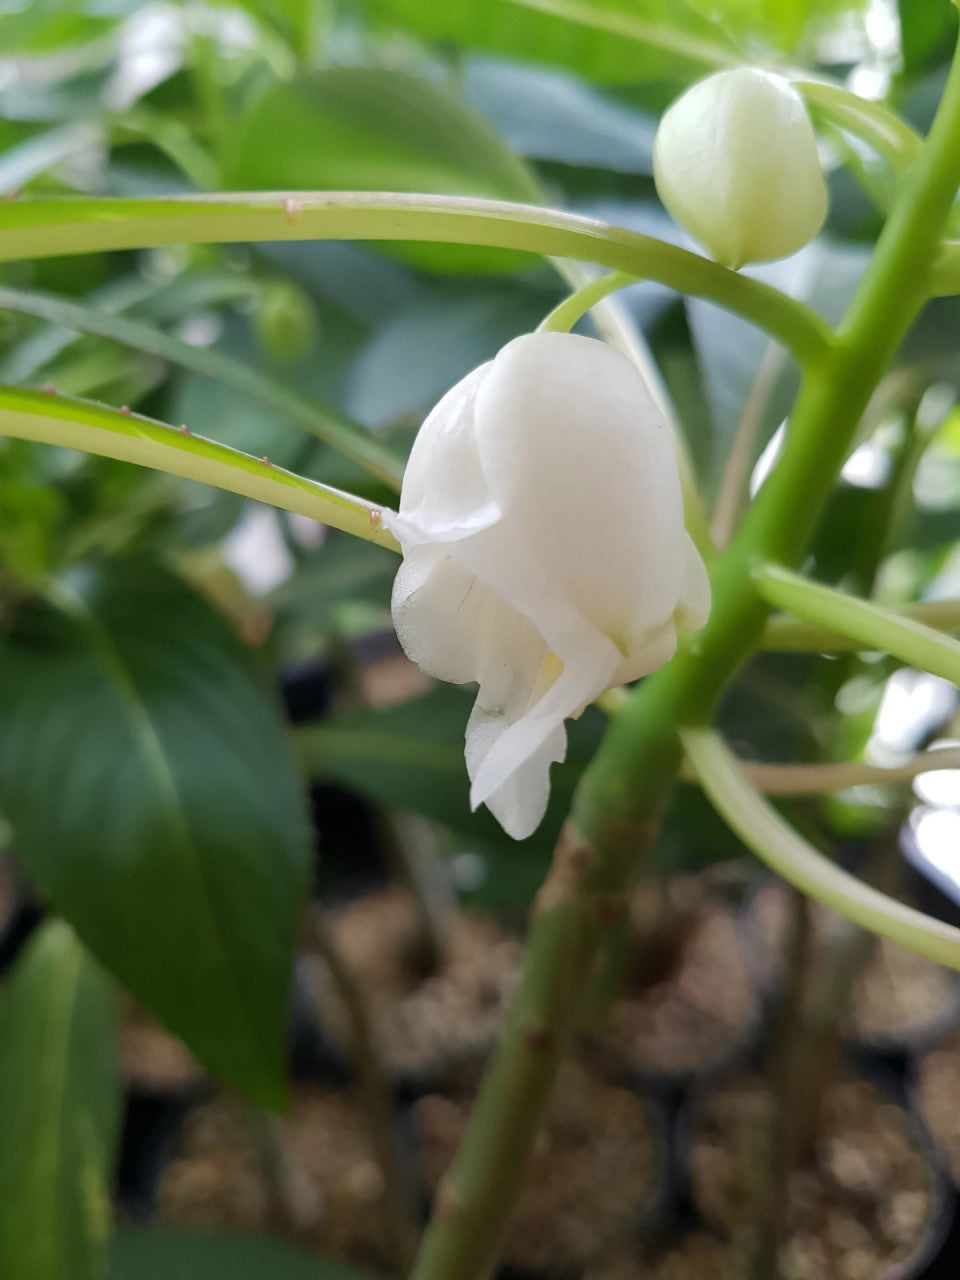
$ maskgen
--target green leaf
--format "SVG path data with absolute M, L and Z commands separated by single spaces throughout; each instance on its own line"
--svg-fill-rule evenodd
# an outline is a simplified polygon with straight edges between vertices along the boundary
M 71 928 L 59 920 L 43 925 L 23 954 L 0 1001 L 0 1252 L 4 1275 L 12 1280 L 98 1280 L 105 1275 L 110 1229 L 110 1187 L 120 1108 L 113 984 L 88 956 Z
M 80 570 L 52 589 L 52 602 L 22 609 L 0 650 L 0 805 L 15 830 L 18 852 L 36 883 L 101 961 L 214 1070 L 266 1105 L 282 1101 L 287 1002 L 296 929 L 307 881 L 310 843 L 304 802 L 277 707 L 250 674 L 248 653 L 221 615 L 175 577 L 150 563 L 124 562 Z
M 228 167 L 231 186 L 249 189 L 379 190 L 469 195 L 536 203 L 543 196 L 537 183 L 487 122 L 460 98 L 427 80 L 399 70 L 376 67 L 333 67 L 269 89 L 244 117 L 236 137 L 233 163 Z M 391 251 L 408 262 L 428 269 L 468 273 L 511 270 L 529 261 L 525 256 L 506 251 L 431 245 L 393 245 Z
M 720 27 L 682 0 L 635 0 L 629 5 L 601 0 L 435 0 L 429 5 L 420 0 L 367 0 L 364 9 L 375 17 L 432 40 L 451 41 L 466 47 L 498 51 L 511 57 L 568 66 L 592 81 L 627 84 L 646 78 L 674 77 L 684 81 L 732 61 L 733 49 Z
M 534 159 L 610 170 L 620 174 L 651 175 L 656 118 L 601 94 L 573 76 L 556 71 L 492 59 L 476 58 L 467 65 L 464 90 L 468 101 L 491 121 L 508 144 L 521 154 Z
M 934 64 L 946 56 L 956 24 L 955 9 L 950 0 L 897 0 L 901 35 L 901 53 L 905 75 L 912 77 L 921 75 Z
M 111 1257 L 109 1280 L 189 1280 L 371 1280 L 369 1274 L 351 1266 L 309 1255 L 278 1240 L 238 1233 L 226 1234 L 155 1227 L 125 1226 L 118 1231 Z

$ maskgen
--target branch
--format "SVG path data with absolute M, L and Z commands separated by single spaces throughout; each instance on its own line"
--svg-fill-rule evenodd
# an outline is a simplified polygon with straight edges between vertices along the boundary
M 392 535 L 380 525 L 380 509 L 357 497 L 302 477 L 260 459 L 177 428 L 128 412 L 113 410 L 89 402 L 0 385 L 0 435 L 71 448 L 132 463 L 188 479 L 195 480 L 305 516 L 393 550 L 399 549 Z
M 880 786 L 909 781 L 926 772 L 949 769 L 960 770 L 960 747 L 940 747 L 917 753 L 902 765 L 885 767 L 856 762 L 825 764 L 770 764 L 739 760 L 739 766 L 748 782 L 757 790 L 766 795 L 797 797 L 839 792 L 857 786 Z M 687 781 L 697 781 L 697 774 L 687 760 L 680 776 Z
M 765 602 L 796 614 L 807 622 L 826 627 L 850 638 L 862 649 L 888 653 L 909 665 L 942 677 L 960 685 L 960 642 L 913 619 L 808 580 L 799 575 L 774 565 L 764 565 L 754 571 L 753 578 Z
M 56 325 L 100 336 L 214 378 L 283 414 L 308 433 L 332 445 L 398 491 L 404 464 L 363 428 L 327 406 L 302 395 L 253 368 L 213 350 L 188 344 L 146 323 L 43 294 L 0 288 L 0 309 L 36 317 Z
M 680 292 L 703 297 L 740 314 L 781 341 L 805 365 L 821 363 L 832 350 L 832 330 L 812 310 L 775 289 L 670 243 L 593 219 L 531 205 L 451 196 L 361 192 L 257 193 L 184 195 L 154 199 L 80 197 L 19 199 L 0 202 L 0 262 L 91 251 L 142 248 L 174 243 L 216 243 L 318 239 L 435 241 L 517 249 L 545 256 L 575 258 L 662 283 Z
M 689 729 L 680 732 L 683 745 L 703 788 L 722 817 L 757 857 L 794 887 L 862 927 L 946 966 L 960 970 L 960 931 L 895 900 L 843 871 L 793 830 L 749 782 L 735 757 L 712 729 Z

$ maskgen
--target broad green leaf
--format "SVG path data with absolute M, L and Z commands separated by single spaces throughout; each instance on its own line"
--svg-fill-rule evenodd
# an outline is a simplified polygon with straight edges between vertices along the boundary
M 629 84 L 645 78 L 675 77 L 684 82 L 732 60 L 733 48 L 718 24 L 697 13 L 685 0 L 613 0 L 445 0 L 425 4 L 420 0 L 365 0 L 361 7 L 374 18 L 432 40 L 453 42 L 464 47 L 494 51 L 515 58 L 569 67 L 589 79 L 607 83 Z M 624 24 L 636 34 L 634 39 L 625 37 Z
M 911 78 L 922 74 L 939 57 L 945 57 L 950 46 L 950 40 L 956 25 L 956 11 L 950 0 L 898 0 L 898 12 L 901 36 L 901 52 L 904 73 Z
M 651 174 L 653 141 L 657 122 L 655 118 L 594 90 L 571 75 L 559 71 L 486 58 L 473 58 L 467 67 L 463 86 L 468 102 L 489 119 L 507 143 L 526 158 L 611 170 L 620 174 Z
M 119 1120 L 120 1100 L 113 984 L 88 954 L 71 928 L 62 921 L 50 921 L 32 938 L 0 1000 L 0 1258 L 4 1277 L 14 1280 L 100 1280 L 105 1275 L 110 1231 L 110 1187 Z
M 453 94 L 427 80 L 402 71 L 376 67 L 336 67 L 270 88 L 244 117 L 235 140 L 229 179 L 232 186 L 249 189 L 361 190 L 408 191 L 479 196 L 536 203 L 542 195 L 537 183 L 484 119 Z M 393 244 L 390 249 L 405 260 L 430 269 L 467 273 L 513 269 L 529 260 L 511 252 L 462 247 Z
M 368 1273 L 343 1263 L 326 1260 L 270 1238 L 237 1233 L 227 1234 L 156 1227 L 125 1226 L 118 1231 L 112 1252 L 109 1280 L 222 1280 L 372 1280 Z
M 18 853 L 37 884 L 100 960 L 215 1071 L 264 1104 L 282 1100 L 286 1009 L 296 929 L 306 887 L 310 844 L 304 803 L 277 707 L 252 676 L 246 651 L 221 615 L 180 581 L 151 563 L 123 562 L 77 570 L 53 589 L 55 601 L 22 609 L 0 647 L 0 806 L 14 828 Z

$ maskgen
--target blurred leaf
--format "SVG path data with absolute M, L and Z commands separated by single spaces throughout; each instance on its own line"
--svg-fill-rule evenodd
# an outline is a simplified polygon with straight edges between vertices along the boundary
M 619 0 L 534 0 L 529 9 L 507 0 L 436 0 L 428 5 L 421 0 L 366 0 L 361 8 L 371 16 L 431 40 L 450 41 L 469 48 L 493 50 L 514 58 L 567 66 L 587 78 L 608 83 L 628 84 L 649 77 L 675 77 L 685 81 L 725 63 L 733 53 L 731 43 L 717 24 L 699 14 L 684 0 Z M 645 43 L 626 38 L 615 26 L 619 17 L 635 27 L 642 23 L 647 35 Z M 614 29 L 603 29 L 612 18 Z M 598 25 L 588 25 L 593 15 Z M 568 20 L 578 14 L 581 22 Z
M 687 298 L 686 305 L 713 423 L 713 437 L 705 479 L 708 492 L 716 489 L 734 439 L 746 412 L 750 415 L 754 434 L 750 457 L 751 467 L 790 407 L 798 384 L 796 368 L 763 331 L 729 312 L 701 299 Z M 817 242 L 788 260 L 754 269 L 749 272 L 812 306 L 832 324 L 840 318 L 862 274 L 868 252 L 855 247 Z
M 99 143 L 100 131 L 90 124 L 69 124 L 37 133 L 0 154 L 0 193 L 7 193 L 26 185 L 30 180 L 79 151 Z
M 331 1261 L 303 1252 L 278 1240 L 240 1233 L 217 1234 L 207 1231 L 192 1231 L 158 1227 L 123 1226 L 119 1229 L 112 1252 L 109 1280 L 222 1280 L 371 1280 L 370 1274 L 343 1263 Z
M 911 78 L 928 70 L 931 64 L 944 58 L 951 45 L 956 23 L 956 12 L 950 0 L 898 0 L 898 11 L 901 35 L 901 53 L 904 73 Z
M 16 834 L 18 852 L 34 880 L 100 959 L 214 1070 L 261 1102 L 272 1105 L 282 1100 L 286 1009 L 296 929 L 308 874 L 309 842 L 304 802 L 276 706 L 250 675 L 247 652 L 221 616 L 180 581 L 150 563 L 123 562 L 74 572 L 56 591 L 58 602 L 22 609 L 0 649 L 0 803 Z
M 514 337 L 533 330 L 558 298 L 558 293 L 509 282 L 482 283 L 469 287 L 433 291 L 381 327 L 352 366 L 345 403 L 350 414 L 369 427 L 384 425 L 406 413 L 422 411 L 431 407 L 448 389 L 479 364 L 494 357 L 499 349 Z
M 464 760 L 464 732 L 475 692 L 444 683 L 422 697 L 386 708 L 357 710 L 332 721 L 298 730 L 295 736 L 297 755 L 312 775 L 345 783 L 361 794 L 393 808 L 420 813 L 479 845 L 519 849 L 484 807 L 472 814 L 468 802 L 469 787 Z M 592 707 L 579 719 L 567 724 L 569 743 L 567 761 L 553 767 L 550 805 L 545 820 L 522 848 L 550 851 L 568 810 L 576 781 L 598 744 L 606 718 Z
M 116 24 L 116 18 L 103 14 L 103 6 L 89 0 L 64 5 L 61 0 L 32 0 L 27 5 L 5 6 L 2 21 L 3 52 L 6 57 L 15 54 L 44 54 L 91 42 L 109 33 Z M 123 11 L 123 4 L 114 7 L 118 17 Z M 134 0 L 129 0 L 128 8 L 133 6 Z
M 391 586 L 398 567 L 397 555 L 358 539 L 346 536 L 331 538 L 266 599 L 267 606 L 280 614 L 280 625 L 310 628 L 316 649 L 318 640 L 332 627 L 338 626 L 338 615 L 346 608 L 359 602 L 382 606 L 385 612 L 389 607 Z
M 464 86 L 467 100 L 488 118 L 509 145 L 528 158 L 609 169 L 621 173 L 652 174 L 652 149 L 657 120 L 600 93 L 569 75 L 540 68 L 487 59 L 473 59 L 467 67 Z
M 105 1274 L 111 1221 L 110 1188 L 120 1109 L 113 983 L 88 956 L 69 925 L 52 920 L 35 935 L 18 963 L 0 1002 L 0 1251 L 4 1276 L 14 1280 L 100 1280 Z
M 429 81 L 398 70 L 370 67 L 333 67 L 269 89 L 247 113 L 237 131 L 228 181 L 244 189 L 309 189 L 409 191 L 471 195 L 529 202 L 540 199 L 540 190 L 523 165 L 481 117 L 456 96 Z M 529 255 L 467 246 L 392 244 L 390 250 L 405 260 L 429 269 L 464 273 L 509 270 L 532 260 Z

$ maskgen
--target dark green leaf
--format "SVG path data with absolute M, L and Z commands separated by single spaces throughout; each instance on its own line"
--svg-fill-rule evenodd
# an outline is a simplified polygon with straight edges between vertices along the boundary
M 223 1234 L 152 1227 L 124 1227 L 119 1230 L 112 1253 L 109 1280 L 211 1280 L 371 1280 L 368 1274 L 348 1265 L 309 1255 L 277 1240 L 245 1234 Z
M 229 182 L 239 188 L 417 191 L 533 201 L 540 199 L 539 188 L 522 164 L 485 121 L 458 97 L 427 80 L 394 69 L 366 67 L 338 67 L 270 88 L 246 115 L 237 133 Z M 406 260 L 429 269 L 474 272 L 511 269 L 530 260 L 528 255 L 470 247 L 417 245 L 393 246 L 393 251 Z
M 0 1002 L 0 1253 L 4 1276 L 14 1280 L 99 1280 L 105 1274 L 110 1230 L 110 1187 L 120 1108 L 114 999 L 111 981 L 88 956 L 71 928 L 59 920 L 45 925 L 26 949 Z
M 898 6 L 901 35 L 901 52 L 905 74 L 911 77 L 921 74 L 949 49 L 956 24 L 956 12 L 950 0 L 898 0 Z
M 309 846 L 305 808 L 277 709 L 251 676 L 246 651 L 222 617 L 177 579 L 151 564 L 126 562 L 76 572 L 57 591 L 57 602 L 24 609 L 0 649 L 0 804 L 16 832 L 18 852 L 39 887 L 76 929 L 93 952 L 213 1069 L 264 1103 L 282 1099 L 286 1007 L 296 927 L 306 886 Z

